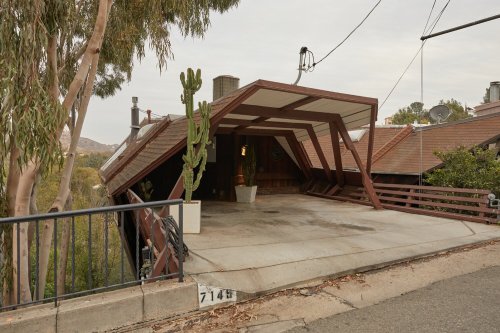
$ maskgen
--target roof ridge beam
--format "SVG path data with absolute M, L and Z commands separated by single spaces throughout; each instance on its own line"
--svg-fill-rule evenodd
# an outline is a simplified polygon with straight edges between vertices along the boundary
M 317 112 L 307 112 L 296 110 L 283 110 L 276 108 L 262 106 L 248 105 L 242 104 L 231 113 L 236 114 L 251 116 L 257 116 L 273 118 L 277 118 L 299 120 L 311 121 L 320 122 L 328 122 L 334 119 L 338 114 L 333 113 Z
M 231 125 L 235 125 L 239 126 L 233 130 L 239 130 L 253 126 L 266 127 L 273 127 L 290 128 L 303 129 L 307 129 L 310 124 L 306 123 L 297 123 L 285 122 L 267 121 L 257 122 L 238 119 L 230 118 L 225 118 L 219 123 L 222 124 Z M 264 118 L 266 117 L 261 117 Z
M 297 101 L 284 106 L 285 107 L 278 108 L 281 110 L 293 110 L 304 105 L 311 103 L 320 99 L 322 98 L 318 97 L 315 97 L 310 96 L 306 97 Z

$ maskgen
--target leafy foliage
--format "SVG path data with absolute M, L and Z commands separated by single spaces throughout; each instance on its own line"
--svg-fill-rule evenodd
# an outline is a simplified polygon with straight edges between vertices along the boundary
M 441 100 L 440 103 L 446 105 L 451 110 L 451 114 L 450 115 L 446 121 L 451 122 L 469 118 L 472 117 L 465 109 L 465 108 L 461 103 L 456 100 L 452 98 L 453 99 L 447 100 Z
M 484 95 L 483 98 L 482 104 L 490 103 L 490 87 L 489 87 L 484 90 L 486 90 Z
M 412 124 L 416 121 L 422 123 L 429 123 L 430 119 L 428 110 L 423 108 L 423 103 L 419 102 L 412 102 L 409 106 L 399 109 L 397 113 L 393 115 L 392 123 L 394 124 L 401 125 Z
M 435 120 L 430 117 L 429 110 L 425 109 L 423 103 L 419 102 L 412 102 L 409 106 L 399 109 L 397 113 L 393 115 L 392 124 L 402 125 L 411 124 L 416 121 L 423 124 L 435 124 L 437 120 Z M 453 98 L 448 100 L 440 100 L 439 104 L 447 105 L 451 111 L 451 114 L 446 121 L 451 122 L 472 117 L 465 109 L 463 105 Z
M 108 236 L 108 271 L 107 276 L 103 269 L 105 265 L 104 246 L 105 242 L 106 222 L 104 216 L 96 216 L 92 217 L 92 251 L 91 274 L 93 287 L 104 286 L 104 282 L 107 277 L 109 285 L 120 283 L 120 265 L 121 245 L 116 224 L 111 214 L 107 222 Z M 104 187 L 98 186 L 101 184 L 98 174 L 98 167 L 92 167 L 95 158 L 102 154 L 92 154 L 77 157 L 75 171 L 71 182 L 73 201 L 73 210 L 97 207 L 107 205 L 107 195 Z M 76 217 L 75 224 L 75 291 L 83 291 L 88 289 L 88 265 L 89 261 L 88 248 L 88 217 Z M 59 175 L 60 171 L 56 170 L 45 176 L 40 185 L 38 197 L 38 205 L 40 209 L 47 210 L 50 206 L 57 191 Z M 45 297 L 50 297 L 54 295 L 53 258 L 53 249 L 49 261 L 49 273 L 45 293 Z M 71 291 L 71 259 L 67 270 L 66 291 Z M 124 262 L 126 278 L 132 278 L 127 262 Z M 32 248 L 32 265 L 35 264 L 35 248 Z M 31 271 L 35 273 L 35 267 L 33 266 Z
M 462 146 L 454 150 L 446 152 L 435 152 L 435 155 L 443 161 L 443 167 L 436 170 L 426 175 L 425 179 L 427 183 L 437 186 L 463 188 L 486 189 L 492 191 L 497 197 L 500 196 L 500 161 L 496 159 L 496 154 L 494 150 L 487 150 L 477 147 L 470 149 Z
M 74 79 L 81 59 L 94 28 L 99 2 L 94 0 L 20 0 L 16 1 L 1 1 L 0 7 L 0 197 L 5 201 L 5 184 L 9 154 L 13 145 L 19 149 L 21 166 L 34 158 L 43 170 L 62 160 L 58 137 L 69 117 L 69 110 L 62 107 L 60 97 L 65 95 Z M 145 55 L 146 42 L 156 55 L 160 71 L 166 68 L 167 60 L 173 57 L 170 40 L 170 31 L 177 27 L 184 36 L 201 37 L 209 27 L 211 11 L 223 12 L 237 5 L 240 0 L 215 0 L 199 1 L 177 0 L 114 0 L 112 5 L 102 46 L 99 51 L 100 59 L 94 93 L 103 98 L 114 94 L 126 80 L 130 81 L 135 58 L 142 59 Z M 49 43 L 55 39 L 56 50 L 55 69 L 49 55 Z M 51 89 L 55 83 L 57 89 L 56 96 L 51 95 Z

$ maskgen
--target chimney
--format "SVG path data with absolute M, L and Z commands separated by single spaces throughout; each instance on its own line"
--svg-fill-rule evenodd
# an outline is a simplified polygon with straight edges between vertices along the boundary
M 132 97 L 132 103 L 133 105 L 131 109 L 131 124 L 130 128 L 131 128 L 130 138 L 130 142 L 132 142 L 136 137 L 138 133 L 140 128 L 139 123 L 139 109 L 137 105 L 138 103 L 138 97 Z
M 213 79 L 213 99 L 214 101 L 222 97 L 239 88 L 239 78 L 233 76 L 227 75 L 222 75 Z
M 490 83 L 489 98 L 490 103 L 495 102 L 500 100 L 500 81 L 495 81 Z

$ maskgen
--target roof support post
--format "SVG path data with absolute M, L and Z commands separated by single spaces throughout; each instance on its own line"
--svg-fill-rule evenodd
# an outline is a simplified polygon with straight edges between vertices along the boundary
M 324 170 L 326 176 L 328 180 L 328 181 L 332 182 L 332 174 L 330 168 L 328 164 L 325 156 L 322 150 L 315 132 L 312 126 L 309 126 L 307 129 L 308 134 L 319 158 Z
M 367 172 L 357 152 L 346 128 L 340 116 L 338 116 L 335 122 L 341 136 L 346 147 L 351 153 L 360 171 L 362 177 L 362 181 L 368 197 L 372 203 L 375 209 L 382 209 L 382 206 L 377 196 L 372 183 L 370 176 Z
M 180 199 L 184 191 L 184 186 L 182 172 L 181 173 L 178 178 L 167 199 L 168 200 L 176 199 Z M 164 206 L 161 210 L 158 215 L 161 217 L 165 217 L 169 215 L 170 211 L 169 206 Z
M 300 149 L 300 147 L 295 135 L 289 135 L 285 137 L 293 153 L 303 172 L 306 177 L 307 180 L 310 180 L 312 178 L 312 174 L 311 169 L 302 153 L 303 153 Z
M 344 187 L 345 180 L 343 171 L 342 160 L 341 156 L 339 139 L 338 130 L 335 125 L 334 121 L 330 121 L 329 124 L 330 132 L 331 136 L 332 146 L 334 156 L 336 172 L 337 185 L 340 187 Z
M 368 147 L 367 154 L 366 171 L 369 175 L 371 174 L 371 170 L 372 164 L 374 142 L 375 128 L 375 123 L 377 119 L 378 107 L 377 105 L 372 105 L 371 110 L 370 122 L 369 135 Z

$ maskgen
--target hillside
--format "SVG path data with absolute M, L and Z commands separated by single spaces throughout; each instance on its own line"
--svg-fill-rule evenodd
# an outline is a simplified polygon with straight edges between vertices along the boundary
M 110 153 L 115 151 L 118 146 L 117 144 L 109 145 L 100 143 L 89 138 L 81 137 L 78 144 L 77 148 L 77 152 L 82 153 Z M 64 131 L 60 141 L 65 151 L 68 149 L 71 139 L 70 135 L 68 131 Z

